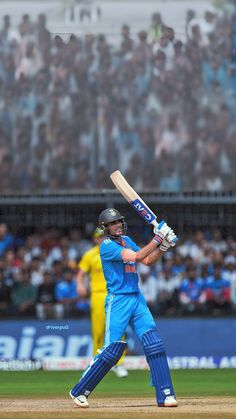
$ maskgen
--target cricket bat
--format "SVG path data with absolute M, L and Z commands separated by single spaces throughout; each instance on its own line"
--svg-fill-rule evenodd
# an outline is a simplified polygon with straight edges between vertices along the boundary
M 147 205 L 141 198 L 137 193 L 129 184 L 119 170 L 116 170 L 109 176 L 116 187 L 128 202 L 139 214 L 148 224 L 152 224 L 156 227 L 158 227 L 157 217 L 156 216 Z

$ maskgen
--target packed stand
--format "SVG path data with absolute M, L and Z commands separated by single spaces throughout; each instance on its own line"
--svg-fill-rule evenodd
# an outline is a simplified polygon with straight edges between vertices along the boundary
M 190 237 L 182 239 L 176 248 L 165 255 L 162 263 L 155 266 L 154 270 L 140 266 L 140 275 L 141 279 L 140 286 L 149 302 L 150 308 L 156 315 L 228 315 L 236 312 L 236 241 L 229 235 L 224 240 L 220 231 L 217 229 L 212 232 L 204 233 L 200 230 Z
M 78 264 L 84 252 L 94 245 L 80 230 L 74 229 L 66 233 L 57 229 L 52 229 L 41 232 L 35 232 L 24 237 L 9 232 L 5 224 L 0 224 L 0 318 L 36 317 L 39 319 L 54 318 L 58 319 L 65 318 L 89 316 L 90 308 L 89 298 L 82 298 L 78 293 L 76 282 L 76 275 L 78 268 Z M 169 250 L 157 264 L 151 267 L 139 264 L 140 288 L 146 299 L 150 309 L 154 315 L 174 316 L 195 315 L 232 315 L 236 313 L 236 241 L 230 236 L 223 238 L 219 229 L 209 233 L 198 231 L 189 238 L 182 239 L 176 248 Z M 89 292 L 89 279 L 87 285 Z
M 88 316 L 90 309 L 89 299 L 81 298 L 78 293 L 76 284 L 77 262 L 85 251 L 92 246 L 91 242 L 81 238 L 80 231 L 75 230 L 71 230 L 67 236 L 55 229 L 39 234 L 38 233 L 30 234 L 24 238 L 13 235 L 9 232 L 5 224 L 0 224 L 0 316 L 13 318 L 24 317 L 36 317 L 40 319 L 51 318 L 61 319 L 62 318 Z
M 127 25 L 122 25 L 119 45 L 110 45 L 104 35 L 87 34 L 80 38 L 72 35 L 67 43 L 59 36 L 52 37 L 46 26 L 46 17 L 42 13 L 34 23 L 26 13 L 17 28 L 12 28 L 10 16 L 4 17 L 0 33 L 0 123 L 0 183 L 2 193 L 27 192 L 56 192 L 60 190 L 67 190 L 111 187 L 108 176 L 112 170 L 119 168 L 136 188 L 178 192 L 182 190 L 228 191 L 235 189 L 236 119 L 236 80 L 232 62 L 232 16 L 208 12 L 200 19 L 191 9 L 186 15 L 186 32 L 185 41 L 180 40 L 158 12 L 153 14 L 149 27 L 135 35 Z

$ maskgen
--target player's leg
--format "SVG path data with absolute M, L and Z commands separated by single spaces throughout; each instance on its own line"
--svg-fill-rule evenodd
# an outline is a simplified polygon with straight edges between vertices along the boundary
M 120 359 L 117 364 L 112 369 L 112 370 L 118 378 L 126 378 L 128 376 L 128 372 L 126 368 L 123 365 L 124 359 L 126 355 L 126 348 L 122 355 Z M 126 339 L 125 334 L 122 338 L 122 341 L 125 341 Z
M 106 318 L 105 313 L 105 299 L 107 294 L 103 292 L 92 293 L 91 300 L 91 318 L 93 343 L 94 357 L 98 352 L 98 351 L 102 349 L 104 345 L 105 325 Z M 121 357 L 116 366 L 111 369 L 118 378 L 124 378 L 128 376 L 128 372 L 122 365 L 125 354 L 125 350 Z M 124 335 L 121 340 L 125 341 Z
M 127 328 L 130 318 L 131 309 L 132 303 L 132 297 L 130 303 L 130 296 L 122 295 L 108 295 L 105 302 L 106 314 L 106 321 L 105 342 L 106 345 L 109 342 L 113 341 L 121 337 L 121 341 L 125 341 L 124 333 Z M 128 372 L 122 365 L 126 350 L 123 354 L 117 364 L 112 370 L 118 378 L 125 378 L 128 376 Z
M 95 292 L 97 293 L 92 293 L 91 298 L 91 327 L 93 343 L 93 351 L 94 357 L 98 352 L 98 350 L 101 350 L 104 345 L 105 323 L 105 312 L 104 303 L 106 295 L 106 293 L 102 292 Z
M 119 378 L 126 378 L 128 375 L 128 371 L 126 369 L 123 365 L 124 359 L 126 355 L 126 348 L 122 355 L 120 359 L 117 364 L 112 368 L 112 372 Z M 122 336 L 122 341 L 125 341 L 126 339 L 125 335 Z
M 94 357 L 90 364 L 85 371 L 79 381 L 70 392 L 70 394 L 76 404 L 81 407 L 88 407 L 87 397 L 114 365 L 116 365 L 123 353 L 127 345 L 126 342 L 120 341 L 128 325 L 131 313 L 127 298 L 120 296 L 108 295 L 106 298 L 106 320 L 105 343 L 104 347 L 100 353 Z
M 163 407 L 176 407 L 177 405 L 171 377 L 166 355 L 166 351 L 163 342 L 158 333 L 154 319 L 148 308 L 144 298 L 141 294 L 137 299 L 136 309 L 132 317 L 131 324 L 133 327 L 142 344 L 148 363 L 150 367 L 152 383 L 155 387 L 158 406 Z
M 102 350 L 100 354 L 96 355 L 82 375 L 78 383 L 74 386 L 70 392 L 70 395 L 75 403 L 80 407 L 88 407 L 89 405 L 87 401 L 87 398 L 94 389 L 109 371 L 116 364 L 120 358 L 127 344 L 121 341 L 119 342 L 115 342 L 110 344 Z
M 105 313 L 105 299 L 107 294 L 103 292 L 97 292 L 92 294 L 91 299 L 91 324 L 93 343 L 93 351 L 94 357 L 102 349 L 104 345 L 105 325 L 106 318 Z M 125 350 L 117 364 L 112 368 L 112 372 L 119 378 L 124 378 L 128 376 L 128 371 L 124 368 L 122 364 L 125 356 Z M 125 341 L 124 335 L 121 341 Z
M 124 334 L 130 320 L 133 304 L 133 297 L 129 295 L 108 295 L 105 302 L 106 316 L 105 342 L 105 345 L 113 341 L 120 340 L 125 340 Z M 122 356 L 117 365 L 113 367 L 112 371 L 120 378 L 124 378 L 128 376 L 128 371 L 123 367 L 122 363 L 125 355 L 125 350 Z
M 173 387 L 170 371 L 167 360 L 166 351 L 163 342 L 158 333 L 157 328 L 146 331 L 148 332 L 144 333 L 141 340 L 146 357 L 150 367 L 151 375 L 153 384 L 156 390 L 156 395 L 158 406 L 163 407 L 176 407 L 177 403 Z
M 116 295 L 110 294 L 106 297 L 105 304 L 106 317 L 105 336 L 105 347 L 111 343 L 111 342 L 120 341 L 124 335 L 130 320 L 135 303 L 135 299 L 134 294 L 124 294 Z

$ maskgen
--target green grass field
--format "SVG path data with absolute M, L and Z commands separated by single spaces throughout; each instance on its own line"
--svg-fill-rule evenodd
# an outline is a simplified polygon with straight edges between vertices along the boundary
M 113 419 L 120 418 L 125 419 L 152 418 L 168 416 L 168 419 L 221 419 L 236 418 L 236 369 L 209 369 L 207 370 L 172 370 L 172 377 L 179 405 L 178 409 L 160 409 L 156 407 L 154 389 L 149 386 L 149 371 L 130 371 L 128 377 L 124 379 L 118 379 L 111 371 L 94 391 L 90 399 L 91 409 L 76 409 L 67 393 L 80 377 L 81 371 L 52 371 L 10 372 L 0 371 L 0 419 L 37 419 L 41 417 L 48 419 L 61 419 L 69 417 Z M 122 405 L 122 399 L 126 405 L 125 410 L 120 411 L 116 401 Z M 137 405 L 140 400 L 145 403 L 141 406 Z M 113 406 L 114 410 L 109 409 Z
M 24 397 L 66 397 L 70 388 L 75 384 L 81 373 L 78 371 L 46 371 L 12 372 L 0 371 L 0 393 L 1 397 L 12 397 L 13 395 Z M 175 389 L 177 395 L 183 397 L 218 396 L 227 396 L 236 397 L 236 369 L 209 369 L 207 370 L 176 370 L 172 371 L 172 376 Z M 125 396 L 129 397 L 150 396 L 154 395 L 154 390 L 149 385 L 149 375 L 148 371 L 143 371 L 130 371 L 129 376 L 125 379 L 117 379 L 113 373 L 111 372 L 106 376 L 93 393 L 94 397 L 121 397 Z

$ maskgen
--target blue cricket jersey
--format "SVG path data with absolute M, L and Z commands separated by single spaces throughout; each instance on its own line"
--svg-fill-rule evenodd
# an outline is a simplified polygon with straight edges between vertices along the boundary
M 137 273 L 137 269 L 136 262 L 123 262 L 121 252 L 126 248 L 136 251 L 141 249 L 132 241 L 130 237 L 126 236 L 121 236 L 122 244 L 120 244 L 108 237 L 104 239 L 104 240 L 100 246 L 100 253 L 103 271 L 106 282 L 107 288 L 108 293 L 113 294 L 125 294 L 130 293 L 139 292 L 138 282 L 139 278 Z

